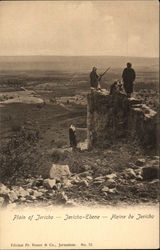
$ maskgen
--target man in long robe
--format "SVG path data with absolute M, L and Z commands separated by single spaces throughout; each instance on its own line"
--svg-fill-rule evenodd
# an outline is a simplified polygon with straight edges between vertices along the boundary
M 71 126 L 69 128 L 69 135 L 70 145 L 74 150 L 77 146 L 76 133 L 76 131 L 75 127 L 71 124 Z
M 97 68 L 95 67 L 94 66 L 90 74 L 90 83 L 92 88 L 98 89 L 99 85 L 99 82 L 100 76 L 97 72 Z
M 131 63 L 127 63 L 127 67 L 123 70 L 122 76 L 124 89 L 127 95 L 127 97 L 131 98 L 129 97 L 131 97 L 131 93 L 133 93 L 133 82 L 135 81 L 136 75 L 136 74 L 133 68 L 132 67 Z

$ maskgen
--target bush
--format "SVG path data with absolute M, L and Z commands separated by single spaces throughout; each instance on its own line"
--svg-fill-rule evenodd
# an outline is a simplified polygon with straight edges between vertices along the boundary
M 0 180 L 2 181 L 9 180 L 9 179 L 14 182 L 16 178 L 18 178 L 27 175 L 29 172 L 34 174 L 37 170 L 38 164 L 37 166 L 39 156 L 37 151 L 36 148 L 36 143 L 38 142 L 39 136 L 39 131 L 29 131 L 18 127 L 18 129 L 16 129 L 16 134 L 10 138 L 8 142 L 5 145 L 1 146 L 0 153 Z

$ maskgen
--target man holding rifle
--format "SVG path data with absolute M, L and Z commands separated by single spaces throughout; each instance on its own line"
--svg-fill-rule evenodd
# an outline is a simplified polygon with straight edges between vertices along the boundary
M 95 67 L 94 66 L 90 74 L 90 80 L 91 88 L 98 89 L 96 90 L 101 90 L 100 83 L 100 81 L 102 77 L 110 68 L 109 66 L 109 68 L 105 70 L 103 74 L 98 74 L 97 72 L 97 68 Z

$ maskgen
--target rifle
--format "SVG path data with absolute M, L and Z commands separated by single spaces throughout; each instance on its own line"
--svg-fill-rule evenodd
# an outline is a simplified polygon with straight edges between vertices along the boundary
M 108 67 L 104 72 L 104 73 L 100 75 L 99 80 L 100 81 L 102 77 L 111 67 Z

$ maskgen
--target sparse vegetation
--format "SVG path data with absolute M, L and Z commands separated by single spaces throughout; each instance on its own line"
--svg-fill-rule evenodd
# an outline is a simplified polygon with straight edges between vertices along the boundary
M 60 71 L 42 71 L 10 72 L 1 72 L 0 77 L 0 90 L 4 92 L 13 91 L 18 91 L 23 87 L 35 91 L 47 104 L 40 108 L 35 105 L 30 104 L 10 104 L 6 105 L 1 108 L 0 125 L 1 129 L 0 134 L 1 138 L 0 153 L 0 171 L 1 181 L 11 184 L 17 184 L 19 180 L 30 176 L 43 175 L 44 178 L 47 175 L 52 163 L 68 164 L 72 173 L 80 173 L 87 170 L 88 166 L 93 171 L 92 176 L 96 178 L 96 176 L 109 174 L 115 171 L 121 172 L 139 157 L 142 157 L 146 154 L 138 148 L 138 145 L 129 145 L 125 144 L 109 145 L 105 152 L 103 149 L 98 151 L 86 152 L 82 153 L 77 151 L 72 153 L 61 149 L 69 148 L 68 132 L 68 128 L 71 122 L 81 130 L 77 130 L 77 141 L 84 141 L 86 137 L 86 105 L 70 101 L 69 97 L 77 95 L 84 95 L 89 91 L 88 74 L 89 70 L 75 72 L 73 71 L 64 72 Z M 137 79 L 134 87 L 137 97 L 141 98 L 144 102 L 155 110 L 159 110 L 158 89 L 158 77 L 156 72 L 147 72 L 147 70 L 140 69 L 137 73 Z M 114 79 L 121 79 L 121 68 L 109 71 L 102 81 L 102 88 L 110 89 L 109 88 Z M 56 98 L 67 97 L 66 103 L 56 103 Z M 121 200 L 122 196 L 117 198 Z M 8 96 L 5 92 L 4 96 Z
M 30 173 L 31 174 L 35 174 L 37 170 L 37 154 L 36 143 L 38 142 L 39 138 L 39 132 L 38 130 L 34 131 L 29 131 L 23 128 L 13 126 L 14 136 L 11 137 L 6 144 L 2 145 L 0 151 L 0 174 L 1 180 L 11 180 L 11 182 L 15 182 L 16 178 L 20 178 L 22 176 L 26 176 Z

